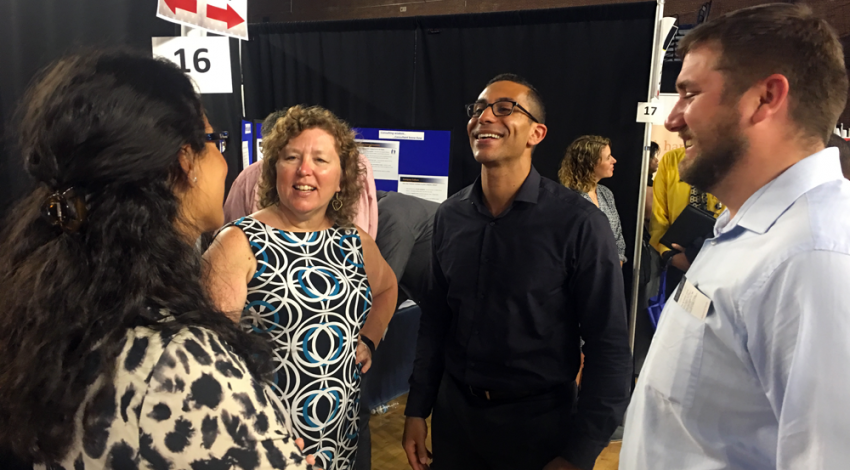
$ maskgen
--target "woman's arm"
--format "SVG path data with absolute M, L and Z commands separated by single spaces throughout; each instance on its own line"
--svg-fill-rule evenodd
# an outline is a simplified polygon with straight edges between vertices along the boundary
M 360 334 L 373 342 L 376 348 L 385 332 L 396 307 L 398 286 L 394 273 L 381 255 L 376 243 L 368 233 L 358 227 L 362 244 L 365 270 L 372 292 L 372 304 L 370 312 Z M 361 340 L 357 347 L 357 363 L 363 363 L 363 373 L 367 372 L 371 365 L 371 351 Z
M 217 308 L 235 322 L 239 322 L 247 299 L 247 285 L 256 270 L 256 260 L 250 248 L 247 237 L 238 227 L 231 226 L 220 232 L 204 255 L 205 265 L 204 279 L 210 296 Z

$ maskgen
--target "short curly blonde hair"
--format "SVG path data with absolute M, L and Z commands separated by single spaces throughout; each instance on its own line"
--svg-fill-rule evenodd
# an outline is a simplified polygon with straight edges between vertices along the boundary
M 263 141 L 264 158 L 261 177 L 258 189 L 259 203 L 260 209 L 279 204 L 280 198 L 277 189 L 277 177 L 276 164 L 290 140 L 296 137 L 306 130 L 316 128 L 321 129 L 329 133 L 334 139 L 339 157 L 341 169 L 339 198 L 343 204 L 339 210 L 334 210 L 332 204 L 328 204 L 326 216 L 335 223 L 342 226 L 352 226 L 362 188 L 362 176 L 366 171 L 359 161 L 359 150 L 355 141 L 355 134 L 347 123 L 340 119 L 327 109 L 317 106 L 308 107 L 297 105 L 287 109 L 284 116 L 278 118 L 271 133 Z
M 609 139 L 602 136 L 586 135 L 578 138 L 569 146 L 563 159 L 558 174 L 561 183 L 565 186 L 583 193 L 590 191 L 596 184 L 594 171 L 601 158 L 601 151 L 611 143 Z

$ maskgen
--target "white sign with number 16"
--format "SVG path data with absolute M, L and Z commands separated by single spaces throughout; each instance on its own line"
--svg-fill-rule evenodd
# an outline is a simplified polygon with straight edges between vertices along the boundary
M 663 125 L 668 114 L 667 109 L 661 101 L 654 101 L 650 102 L 642 102 L 638 103 L 637 115 L 636 122 L 649 123 L 659 125 Z
M 226 93 L 233 93 L 229 38 L 225 37 L 152 37 L 153 57 L 161 57 L 173 62 L 192 78 L 199 93 L 205 94 Z

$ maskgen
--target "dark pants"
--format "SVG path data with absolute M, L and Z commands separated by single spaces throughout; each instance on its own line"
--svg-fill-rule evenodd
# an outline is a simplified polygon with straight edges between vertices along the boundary
M 367 403 L 362 400 L 362 393 L 361 396 L 361 404 L 359 418 L 359 424 L 358 447 L 355 459 L 354 470 L 371 470 L 371 435 L 369 426 L 370 414 L 370 410 Z
M 474 396 L 455 380 L 445 375 L 442 381 L 432 417 L 432 438 L 434 461 L 432 468 L 436 470 L 522 470 L 526 469 L 539 470 L 559 455 L 565 446 L 576 393 L 575 383 L 542 394 L 515 400 L 491 401 Z

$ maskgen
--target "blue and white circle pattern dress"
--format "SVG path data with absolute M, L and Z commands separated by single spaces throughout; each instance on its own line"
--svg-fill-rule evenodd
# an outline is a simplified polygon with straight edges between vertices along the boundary
M 358 418 L 360 403 L 360 366 L 355 364 L 357 337 L 372 305 L 371 290 L 365 273 L 361 240 L 356 229 L 335 226 L 324 231 L 303 233 L 282 231 L 246 216 L 232 223 L 245 233 L 257 262 L 257 272 L 248 284 L 247 302 L 242 315 L 242 325 L 246 330 L 265 337 L 273 347 L 275 365 L 274 388 L 290 415 L 295 436 L 305 439 L 304 453 L 316 455 L 317 466 L 326 470 L 350 470 L 353 466 L 358 440 Z

